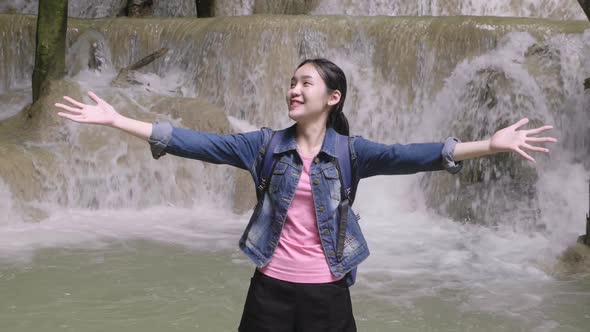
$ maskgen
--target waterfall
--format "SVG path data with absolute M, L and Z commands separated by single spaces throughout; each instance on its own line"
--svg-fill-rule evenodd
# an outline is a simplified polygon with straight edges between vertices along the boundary
M 425 175 L 421 185 L 431 206 L 460 220 L 473 219 L 479 223 L 498 224 L 504 219 L 534 227 L 547 227 L 547 221 L 541 221 L 538 180 L 558 165 L 582 163 L 588 169 L 588 159 L 580 156 L 589 149 L 588 132 L 587 98 L 580 83 L 590 72 L 583 56 L 590 48 L 582 22 L 537 21 L 523 26 L 517 19 L 458 18 L 282 17 L 271 17 L 226 18 L 199 20 L 123 19 L 125 23 L 105 21 L 100 28 L 84 29 L 73 20 L 70 29 L 68 59 L 70 75 L 79 82 L 78 94 L 89 88 L 99 91 L 117 107 L 126 107 L 133 114 L 153 119 L 160 117 L 152 99 L 143 96 L 142 87 L 112 91 L 108 86 L 118 69 L 162 46 L 171 49 L 166 56 L 138 73 L 135 78 L 153 93 L 200 99 L 224 109 L 226 115 L 246 122 L 255 127 L 270 126 L 277 128 L 288 125 L 284 97 L 290 75 L 301 58 L 324 56 L 332 59 L 342 66 L 349 80 L 349 95 L 345 109 L 351 120 L 353 132 L 382 142 L 439 141 L 452 134 L 465 139 L 484 139 L 501 127 L 528 115 L 535 123 L 551 123 L 571 129 L 558 134 L 564 147 L 553 152 L 550 159 L 540 155 L 541 167 L 533 168 L 518 159 L 500 156 L 472 161 L 460 177 L 446 177 L 435 174 Z M 151 160 L 147 146 L 107 130 L 54 121 L 43 129 L 51 139 L 58 138 L 58 143 L 30 142 L 29 148 L 59 153 L 48 159 L 45 152 L 39 161 L 34 153 L 32 167 L 45 184 L 33 197 L 65 206 L 92 208 L 143 207 L 155 204 L 180 204 L 186 206 L 202 200 L 197 193 L 209 187 L 231 206 L 232 197 L 226 192 L 235 180 L 222 184 L 225 170 L 209 165 L 195 164 L 166 157 L 156 163 Z M 21 35 L 18 54 L 3 47 L 5 73 L 4 81 L 5 91 L 30 74 L 32 59 L 32 18 L 5 16 L 1 22 L 8 32 L 2 43 L 15 42 L 14 35 Z M 103 71 L 83 69 L 88 62 L 88 49 L 93 42 L 100 46 L 105 60 Z M 516 210 L 526 215 L 508 217 L 513 210 L 508 202 L 520 202 L 528 207 Z M 171 174 L 182 177 L 182 186 L 161 174 Z M 45 170 L 42 165 L 49 160 L 57 169 Z M 70 180 L 59 174 L 72 174 Z M 205 178 L 196 174 L 207 172 Z
M 99 6 L 72 0 L 67 38 L 66 77 L 49 85 L 47 94 L 30 108 L 30 80 L 34 62 L 35 16 L 0 13 L 0 258 L 2 283 L 47 288 L 46 275 L 28 266 L 59 270 L 76 250 L 75 270 L 55 274 L 59 284 L 79 275 L 95 278 L 94 269 L 104 264 L 107 274 L 144 264 L 160 271 L 142 283 L 136 272 L 125 275 L 140 294 L 161 280 L 165 295 L 154 305 L 177 313 L 168 297 L 190 295 L 195 283 L 210 284 L 245 266 L 246 259 L 236 251 L 236 243 L 250 215 L 254 188 L 247 172 L 167 155 L 154 161 L 147 143 L 110 128 L 77 124 L 56 116 L 55 104 L 64 94 L 91 104 L 86 91 L 94 91 L 123 114 L 146 122 L 168 121 L 177 126 L 225 134 L 253 130 L 266 126 L 278 129 L 289 125 L 285 97 L 293 71 L 304 58 L 327 57 L 344 69 L 349 85 L 344 110 L 351 124 L 351 132 L 382 143 L 440 142 L 453 135 L 464 141 L 486 139 L 497 130 L 527 116 L 531 121 L 527 128 L 546 123 L 556 126 L 549 134 L 559 139 L 548 154 L 534 154 L 536 165 L 508 153 L 465 161 L 463 170 L 455 176 L 444 172 L 362 179 L 354 206 L 373 255 L 358 270 L 358 312 L 367 313 L 358 321 L 370 330 L 470 329 L 545 331 L 586 325 L 583 317 L 569 318 L 587 302 L 586 266 L 560 267 L 558 258 L 584 229 L 590 161 L 590 95 L 582 85 L 590 73 L 590 29 L 575 1 L 384 1 L 330 0 L 296 1 L 216 0 L 212 18 L 115 18 L 123 2 L 104 2 Z M 101 306 L 119 309 L 100 294 L 95 308 L 84 292 L 63 311 L 88 313 L 78 324 L 105 320 Z M 111 83 L 120 70 L 161 48 L 168 48 L 167 54 L 130 75 L 130 82 L 115 87 Z M 194 265 L 184 285 L 160 275 L 180 257 L 171 253 L 191 249 L 186 266 Z M 219 297 L 217 290 L 209 292 L 223 304 L 211 306 L 198 290 L 195 313 L 209 307 L 239 313 L 237 298 Z M 1 293 L 8 318 L 18 322 L 29 314 L 29 302 L 13 307 L 11 293 Z M 4 1 L 0 9 L 33 14 L 36 1 Z M 160 13 L 177 12 L 179 16 L 193 16 L 190 3 L 166 2 Z M 114 264 L 102 260 L 104 246 L 132 257 Z M 31 308 L 55 317 L 65 300 L 45 305 Z M 219 320 L 203 310 L 206 322 L 218 327 Z M 140 248 L 146 248 L 142 263 L 136 262 Z M 96 257 L 77 249 L 97 249 Z M 154 241 L 177 249 L 154 247 Z M 136 247 L 135 239 L 151 239 Z M 395 315 L 411 318 L 391 322 Z M 187 317 L 188 329 L 198 326 Z M 232 279 L 234 290 L 244 286 Z M 307 15 L 247 15 L 254 14 L 311 14 Z M 124 305 L 135 306 L 138 296 Z M 142 307 L 136 321 L 144 321 Z M 89 21 L 82 17 L 106 17 Z M 118 287 L 107 290 L 119 295 Z
M 256 14 L 309 14 L 314 15 L 397 16 L 506 16 L 547 18 L 556 19 L 585 19 L 584 14 L 576 0 L 497 0 L 493 1 L 481 0 L 464 1 L 458 0 L 421 0 L 417 1 L 399 0 L 294 0 L 215 0 L 211 3 L 214 16 L 236 16 Z M 123 12 L 127 2 L 126 0 L 115 0 L 101 1 L 98 5 L 95 1 L 83 0 L 69 0 L 69 15 L 73 17 L 86 18 L 109 17 L 116 16 Z M 196 12 L 195 1 L 183 0 L 175 1 L 153 0 L 153 16 L 195 16 Z M 36 14 L 38 0 L 5 0 L 0 6 L 0 13 L 10 11 L 29 14 Z
M 90 0 L 68 0 L 68 14 L 70 17 L 83 18 L 95 18 L 121 16 L 125 14 L 125 12 L 128 0 L 103 0 L 98 2 Z M 196 16 L 196 2 L 193 0 L 179 0 L 175 1 L 157 0 L 153 0 L 152 11 L 153 16 L 171 17 Z M 7 12 L 13 12 L 36 15 L 38 7 L 38 0 L 4 0 L 0 6 L 0 13 Z

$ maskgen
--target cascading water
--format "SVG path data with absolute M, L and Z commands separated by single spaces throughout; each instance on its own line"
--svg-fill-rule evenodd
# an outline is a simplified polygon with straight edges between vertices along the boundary
M 395 1 L 361 1 L 355 0 L 342 2 L 337 0 L 321 0 L 315 2 L 315 8 L 311 8 L 311 13 L 315 15 L 376 15 L 399 16 L 455 16 L 459 15 L 537 17 L 560 19 L 580 19 L 585 17 L 579 8 L 577 1 L 573 0 L 560 1 L 516 0 L 497 0 L 493 1 L 481 0 L 468 1 L 454 0 L 446 0 L 434 1 L 430 0 L 410 1 L 399 0 Z
M 14 19 L 2 20 L 0 22 L 2 33 L 0 36 L 0 97 L 4 106 L 0 112 L 0 121 L 18 113 L 25 105 L 31 101 L 29 89 L 34 58 L 30 56 L 34 46 L 34 31 L 33 27 L 34 23 L 29 19 L 22 17 L 15 17 Z
M 434 1 L 430 0 L 411 1 L 403 0 L 373 0 L 369 1 L 355 0 L 238 0 L 213 0 L 211 5 L 214 16 L 235 16 L 257 14 L 293 14 L 375 16 L 379 15 L 392 16 L 454 16 L 461 15 L 534 17 L 558 19 L 584 19 L 585 17 L 576 0 L 559 1 L 555 0 L 498 0 L 494 1 L 480 0 L 467 1 L 451 0 Z M 117 0 L 101 1 L 98 5 L 95 1 L 83 0 L 69 0 L 69 13 L 70 17 L 89 18 L 117 16 L 124 10 L 128 0 Z M 173 1 L 153 0 L 154 16 L 195 16 L 196 12 L 195 1 L 184 0 L 180 1 Z M 0 12 L 13 11 L 29 14 L 36 14 L 38 0 L 5 0 L 0 6 Z
M 236 199 L 233 195 L 236 175 L 231 167 L 210 165 L 168 156 L 152 161 L 147 144 L 107 128 L 85 126 L 55 118 L 52 106 L 65 93 L 80 99 L 88 89 L 96 92 L 123 113 L 146 121 L 167 120 L 181 126 L 225 132 L 270 126 L 277 128 L 288 125 L 284 96 L 293 70 L 302 58 L 324 56 L 337 62 L 347 74 L 349 91 L 345 108 L 354 133 L 385 143 L 442 140 L 453 134 L 465 140 L 486 138 L 500 127 L 527 115 L 534 122 L 553 123 L 560 142 L 534 166 L 510 155 L 467 161 L 461 175 L 443 173 L 363 179 L 355 205 L 373 255 L 360 266 L 358 282 L 352 289 L 359 329 L 380 331 L 469 330 L 585 331 L 589 303 L 587 269 L 570 275 L 555 268 L 558 255 L 583 231 L 590 149 L 589 100 L 581 82 L 590 75 L 590 40 L 586 22 L 483 18 L 298 17 L 260 16 L 190 20 L 158 19 L 97 21 L 90 29 L 82 19 L 69 22 L 68 79 L 53 88 L 41 108 L 44 114 L 28 127 L 8 103 L 0 108 L 0 209 L 0 306 L 7 308 L 2 320 L 15 332 L 39 327 L 58 316 L 48 330 L 88 328 L 147 331 L 199 328 L 208 331 L 235 331 L 251 267 L 235 247 L 249 213 L 229 213 Z M 34 18 L 3 14 L 0 18 L 2 96 L 19 90 L 32 70 Z M 162 47 L 169 48 L 168 54 L 135 74 L 136 85 L 114 88 L 110 84 L 119 69 Z M 100 50 L 102 66 L 86 69 L 94 42 Z M 37 318 L 25 321 L 29 310 L 37 312 Z M 78 311 L 78 320 L 71 320 L 66 312 Z M 11 127 L 25 128 L 24 134 Z
M 289 0 L 275 1 L 253 0 L 247 1 L 225 0 L 219 0 L 215 2 L 227 10 L 219 14 L 231 15 L 235 13 L 246 15 L 254 13 L 292 14 L 375 16 L 379 15 L 394 16 L 455 16 L 459 15 L 537 17 L 560 19 L 568 19 L 585 18 L 579 9 L 578 3 L 574 0 L 560 1 L 516 0 L 499 0 L 493 1 L 479 0 L 471 1 L 449 0 L 436 1 L 428 0 L 413 1 L 395 0 L 383 0 L 371 1 L 349 0 L 345 1 L 335 0 Z
M 68 0 L 68 14 L 70 17 L 83 18 L 96 18 L 120 16 L 125 15 L 125 11 L 129 0 L 104 0 L 100 1 L 78 0 Z M 179 0 L 175 1 L 157 0 L 150 1 L 152 8 L 152 16 L 171 17 L 196 16 L 196 2 L 193 0 Z M 3 0 L 0 4 L 0 13 L 13 11 L 19 13 L 36 15 L 38 8 L 38 0 Z M 147 1 L 138 1 L 141 3 Z

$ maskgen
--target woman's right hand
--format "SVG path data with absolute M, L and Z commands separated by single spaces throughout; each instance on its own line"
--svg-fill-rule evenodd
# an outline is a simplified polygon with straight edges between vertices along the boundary
M 59 112 L 58 115 L 76 122 L 83 123 L 106 125 L 118 129 L 145 140 L 148 140 L 153 130 L 153 125 L 150 123 L 128 118 L 119 114 L 112 106 L 97 96 L 92 91 L 87 93 L 96 103 L 96 105 L 90 105 L 79 102 L 67 96 L 62 97 L 67 101 L 74 106 L 64 105 L 66 104 L 56 103 L 55 106 L 68 112 Z
M 76 122 L 82 123 L 97 124 L 110 126 L 114 126 L 115 122 L 120 116 L 111 105 L 100 98 L 92 92 L 88 92 L 88 94 L 96 103 L 96 105 L 90 105 L 79 102 L 68 96 L 62 97 L 73 106 L 65 105 L 66 104 L 56 103 L 55 106 L 68 112 L 59 112 L 58 115 Z

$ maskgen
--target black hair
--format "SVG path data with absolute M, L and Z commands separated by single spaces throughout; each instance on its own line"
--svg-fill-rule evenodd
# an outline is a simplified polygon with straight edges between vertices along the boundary
M 348 121 L 343 112 L 343 107 L 347 90 L 347 81 L 344 72 L 335 64 L 329 60 L 322 58 L 318 58 L 314 59 L 306 59 L 296 68 L 298 69 L 306 64 L 310 64 L 314 66 L 325 83 L 330 93 L 338 89 L 341 95 L 340 100 L 337 104 L 333 106 L 328 118 L 327 126 L 331 127 L 339 133 L 343 135 L 349 136 L 349 126 Z

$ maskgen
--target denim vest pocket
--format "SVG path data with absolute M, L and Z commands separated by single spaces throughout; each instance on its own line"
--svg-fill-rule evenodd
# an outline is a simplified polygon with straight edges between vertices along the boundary
M 336 167 L 329 167 L 322 170 L 327 185 L 328 185 L 330 192 L 330 197 L 335 200 L 339 202 L 341 198 L 341 185 L 338 170 Z
M 278 161 L 275 165 L 273 170 L 272 172 L 272 176 L 269 189 L 271 193 L 274 193 L 279 190 L 284 186 L 285 178 L 284 174 L 290 166 L 286 163 L 281 161 Z

